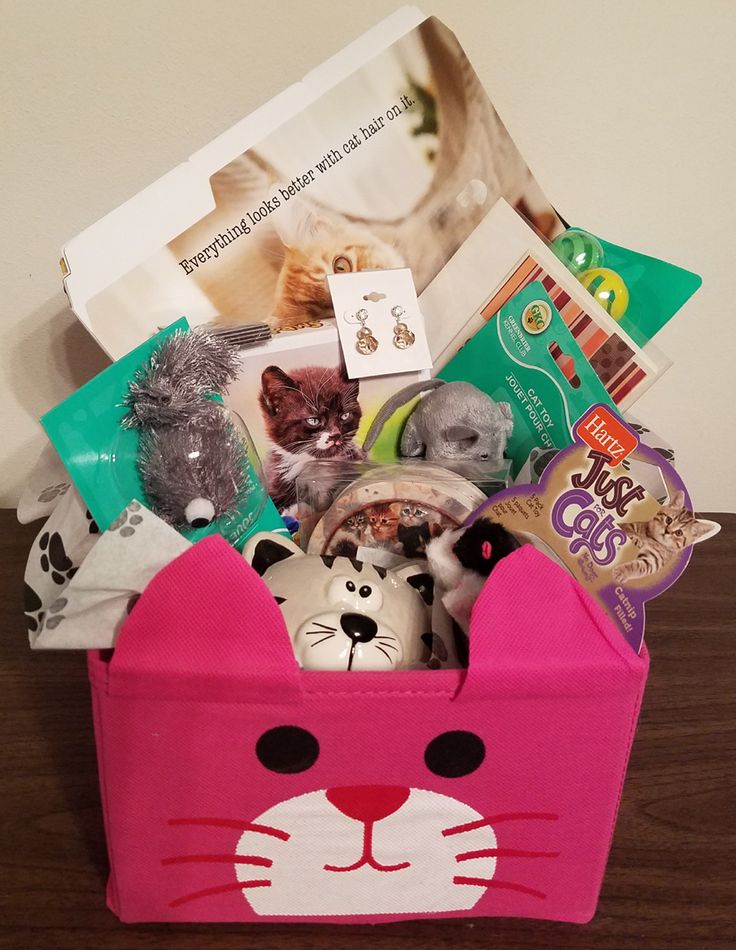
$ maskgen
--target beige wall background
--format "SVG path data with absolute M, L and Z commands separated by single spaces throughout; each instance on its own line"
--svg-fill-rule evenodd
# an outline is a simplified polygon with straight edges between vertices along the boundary
M 61 245 L 308 71 L 397 6 L 392 0 L 275 0 L 270 5 L 246 0 L 60 0 L 0 0 L 0 179 L 3 194 L 0 269 L 2 329 L 0 399 L 0 505 L 12 506 L 45 440 L 37 418 L 106 365 L 106 359 L 66 306 L 57 262 Z M 736 31 L 735 0 L 586 0 L 426 0 L 420 8 L 443 19 L 458 35 L 499 112 L 549 197 L 567 219 L 613 240 L 686 266 L 704 276 L 704 287 L 656 339 L 674 364 L 636 405 L 634 412 L 677 447 L 680 469 L 700 510 L 736 510 L 736 455 L 731 417 L 736 345 L 734 341 L 736 175 L 736 72 L 732 47 Z

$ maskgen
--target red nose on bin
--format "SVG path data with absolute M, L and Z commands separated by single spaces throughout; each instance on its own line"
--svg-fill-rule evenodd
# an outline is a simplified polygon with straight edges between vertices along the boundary
M 408 799 L 410 792 L 409 788 L 394 786 L 353 786 L 329 789 L 326 792 L 326 797 L 331 804 L 348 817 L 366 823 L 376 822 L 387 817 L 398 810 Z

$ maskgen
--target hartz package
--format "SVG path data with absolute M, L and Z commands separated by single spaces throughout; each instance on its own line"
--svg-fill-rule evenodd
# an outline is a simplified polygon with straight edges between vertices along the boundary
M 591 406 L 572 427 L 573 445 L 558 453 L 547 465 L 538 484 L 516 485 L 494 496 L 477 511 L 474 517 L 490 517 L 521 540 L 535 544 L 580 582 L 595 597 L 634 651 L 641 651 L 644 635 L 645 603 L 671 586 L 688 566 L 693 545 L 713 536 L 721 529 L 718 523 L 695 517 L 687 490 L 679 475 L 663 455 L 640 441 L 638 434 L 604 404 Z

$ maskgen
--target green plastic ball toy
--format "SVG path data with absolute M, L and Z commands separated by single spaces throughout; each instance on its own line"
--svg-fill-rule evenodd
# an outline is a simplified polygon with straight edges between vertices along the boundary
M 593 268 L 583 273 L 579 279 L 582 284 L 596 299 L 601 306 L 616 320 L 621 320 L 629 304 L 629 292 L 625 283 L 618 273 L 608 268 Z
M 588 270 L 599 267 L 603 264 L 604 252 L 600 243 L 595 236 L 581 229 L 572 228 L 565 231 L 556 237 L 552 242 L 552 250 L 565 266 L 577 276 Z

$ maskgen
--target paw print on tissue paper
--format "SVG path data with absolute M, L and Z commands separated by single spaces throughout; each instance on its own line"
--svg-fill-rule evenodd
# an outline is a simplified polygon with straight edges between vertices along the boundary
M 144 517 L 139 513 L 141 510 L 141 505 L 136 501 L 132 501 L 114 521 L 110 525 L 108 530 L 112 532 L 119 532 L 120 537 L 131 537 L 135 532 L 136 527 L 142 523 Z
M 61 536 L 58 532 L 46 532 L 40 537 L 39 546 L 41 551 L 40 566 L 43 572 L 50 575 L 55 584 L 64 585 L 75 575 L 76 569 L 67 554 Z

